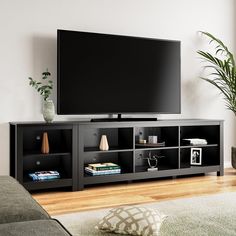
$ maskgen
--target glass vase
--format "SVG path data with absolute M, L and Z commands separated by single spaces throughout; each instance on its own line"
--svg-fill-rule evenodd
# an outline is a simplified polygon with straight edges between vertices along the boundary
M 43 109 L 43 114 L 44 120 L 48 123 L 52 122 L 55 116 L 55 108 L 54 104 L 52 100 L 46 100 L 45 102 L 44 100 Z

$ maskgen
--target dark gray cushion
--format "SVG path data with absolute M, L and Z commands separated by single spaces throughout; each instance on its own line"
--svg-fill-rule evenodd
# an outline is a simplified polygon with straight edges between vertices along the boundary
M 33 221 L 18 222 L 14 223 L 0 224 L 0 236 L 66 236 L 70 235 L 57 221 L 53 220 L 35 220 Z
M 23 221 L 43 219 L 49 219 L 50 217 L 46 211 L 34 200 L 31 196 L 14 178 L 7 176 L 0 176 L 0 223 L 6 223 Z

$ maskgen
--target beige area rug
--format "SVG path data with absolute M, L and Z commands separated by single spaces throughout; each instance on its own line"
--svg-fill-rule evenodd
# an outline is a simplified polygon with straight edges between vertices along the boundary
M 148 204 L 138 205 L 157 209 L 167 215 L 168 217 L 161 226 L 160 232 L 160 236 L 232 236 L 236 235 L 236 192 L 232 192 L 228 193 L 224 193 L 212 195 L 190 198 L 186 198 L 175 200 L 166 201 Z M 95 226 L 110 209 L 103 209 L 101 210 L 91 211 L 59 215 L 54 218 L 58 219 L 74 236 L 80 235 L 85 236 L 93 236 L 97 235 L 102 236 L 115 236 L 115 234 L 104 233 L 100 232 L 94 228 Z

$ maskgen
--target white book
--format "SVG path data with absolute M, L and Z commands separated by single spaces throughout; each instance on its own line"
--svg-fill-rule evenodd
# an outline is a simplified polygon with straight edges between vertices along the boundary
M 121 169 L 108 170 L 104 170 L 100 171 L 102 170 L 97 171 L 92 169 L 88 167 L 85 167 L 85 171 L 88 172 L 92 173 L 93 174 L 102 174 L 117 173 L 121 173 Z
M 59 173 L 56 171 L 40 171 L 33 173 L 38 176 L 59 176 Z
M 195 145 L 206 145 L 207 144 L 207 140 L 205 139 L 193 138 L 189 138 L 191 139 L 182 139 L 189 142 L 190 144 Z

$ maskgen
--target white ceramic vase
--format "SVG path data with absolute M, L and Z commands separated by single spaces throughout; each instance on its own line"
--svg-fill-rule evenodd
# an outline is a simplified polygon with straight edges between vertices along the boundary
M 48 122 L 48 123 L 53 121 L 55 114 L 55 109 L 54 104 L 52 100 L 46 100 L 48 101 L 44 101 L 43 108 L 43 116 L 45 121 Z
M 108 146 L 107 136 L 106 135 L 102 135 L 101 138 L 99 148 L 101 151 L 105 151 L 109 150 L 109 144 Z

